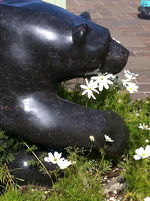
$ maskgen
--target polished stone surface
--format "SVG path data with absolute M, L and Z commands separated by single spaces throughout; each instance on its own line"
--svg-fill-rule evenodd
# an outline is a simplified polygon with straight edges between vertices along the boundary
M 29 153 L 26 152 L 26 149 L 22 149 L 18 151 L 16 152 L 18 153 L 14 153 L 15 160 L 11 163 L 8 164 L 8 167 L 12 175 L 14 175 L 15 179 L 15 182 L 21 186 L 31 184 L 46 186 L 52 186 L 52 182 L 55 182 L 55 179 L 54 174 L 51 174 L 51 179 L 46 173 L 44 174 L 38 170 L 40 169 L 39 168 L 37 165 L 28 165 L 28 161 L 33 160 L 37 162 L 39 162 L 31 152 Z M 43 160 L 42 162 L 45 167 L 48 171 L 51 171 L 55 170 L 57 165 L 56 164 L 48 163 Z M 35 151 L 36 156 L 39 158 L 41 157 L 42 153 L 42 151 Z
M 58 97 L 56 91 L 57 84 L 62 81 L 77 77 L 82 77 L 94 71 L 98 69 L 102 72 L 117 73 L 123 69 L 127 61 L 129 53 L 123 46 L 113 40 L 110 35 L 109 30 L 94 23 L 90 19 L 90 14 L 85 12 L 78 16 L 56 6 L 42 2 L 39 0 L 5 0 L 0 3 L 0 28 L 1 32 L 0 45 L 0 101 L 0 127 L 7 132 L 15 134 L 37 143 L 51 147 L 54 146 L 66 147 L 72 145 L 76 145 L 82 147 L 90 148 L 91 144 L 89 138 L 90 134 L 94 136 L 95 140 L 93 148 L 98 149 L 104 146 L 104 133 L 115 141 L 106 150 L 107 154 L 112 155 L 118 155 L 122 153 L 127 145 L 129 136 L 128 129 L 119 115 L 111 111 L 100 111 L 83 107 L 79 105 L 69 102 Z

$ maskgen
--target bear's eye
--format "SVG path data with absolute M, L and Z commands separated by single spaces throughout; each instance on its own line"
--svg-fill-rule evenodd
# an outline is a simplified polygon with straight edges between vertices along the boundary
M 83 23 L 81 24 L 75 25 L 72 31 L 72 36 L 74 44 L 78 44 L 84 41 L 86 34 L 91 30 L 89 26 L 85 23 Z

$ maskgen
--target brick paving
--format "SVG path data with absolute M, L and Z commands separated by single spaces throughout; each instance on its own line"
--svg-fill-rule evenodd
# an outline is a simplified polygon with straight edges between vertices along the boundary
M 134 73 L 138 73 L 139 75 L 136 81 L 139 87 L 139 91 L 131 95 L 132 100 L 141 99 L 145 100 L 146 98 L 150 96 L 150 20 L 143 19 L 137 18 L 139 13 L 138 8 L 140 5 L 140 0 L 66 0 L 66 4 L 67 8 L 66 9 L 71 12 L 78 15 L 85 11 L 90 11 L 92 21 L 96 23 L 109 29 L 111 36 L 120 41 L 121 44 L 127 48 L 130 52 L 130 56 L 127 65 L 124 67 Z M 124 78 L 124 73 L 123 72 L 119 73 L 120 78 Z

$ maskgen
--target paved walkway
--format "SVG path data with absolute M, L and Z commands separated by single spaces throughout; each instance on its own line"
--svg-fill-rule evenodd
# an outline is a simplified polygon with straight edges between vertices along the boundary
M 130 51 L 130 56 L 127 64 L 125 68 L 129 70 L 134 73 L 138 73 L 139 75 L 136 81 L 139 87 L 139 91 L 131 96 L 133 100 L 137 99 L 141 99 L 145 100 L 150 94 L 150 20 L 142 19 L 137 18 L 138 10 L 139 5 L 140 7 L 140 0 L 66 0 L 67 10 L 78 15 L 84 11 L 90 11 L 92 21 L 96 23 L 109 29 L 112 37 L 113 37 L 117 40 Z M 124 72 L 119 73 L 121 78 L 124 78 Z

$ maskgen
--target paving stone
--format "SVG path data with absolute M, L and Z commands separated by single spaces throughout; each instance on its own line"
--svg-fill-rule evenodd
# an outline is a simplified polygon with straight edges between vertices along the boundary
M 143 47 L 127 47 L 129 51 L 137 53 L 135 52 L 141 52 L 148 51 L 149 53 L 149 50 L 146 45 L 145 42 Z
M 150 69 L 150 62 L 149 64 L 150 58 L 148 57 L 135 57 L 137 58 L 133 57 L 129 57 L 128 61 L 125 68 L 126 68 L 133 71 L 134 73 L 134 69 L 143 69 L 144 72 L 144 69 Z
M 137 20 L 137 12 L 134 13 L 128 13 L 128 14 L 131 18 L 135 20 L 134 24 L 135 22 L 139 28 L 139 22 Z M 143 26 L 142 27 L 143 29 Z
M 150 30 L 150 23 L 146 25 L 144 25 L 144 28 Z
M 121 42 L 121 44 L 125 46 L 126 48 L 131 47 L 135 47 L 136 44 L 136 47 L 146 47 L 145 44 L 136 37 L 135 38 L 135 34 L 129 30 L 128 32 L 128 30 L 124 31 L 120 30 L 122 31 L 118 30 L 111 30 L 111 35 L 115 38 Z
M 91 12 L 90 14 L 92 21 L 96 19 L 103 18 L 98 12 Z
M 145 44 L 149 51 L 150 51 L 150 43 L 147 43 Z
M 99 18 L 101 19 L 93 19 L 92 21 L 98 24 L 99 24 L 104 27 L 108 29 L 112 29 L 112 27 L 109 22 L 108 22 L 104 20 L 102 19 L 104 18 Z
M 137 74 L 138 74 L 136 81 L 137 84 L 142 83 L 150 83 L 150 69 L 143 69 L 145 70 L 139 69 L 141 70 L 137 69 L 134 69 L 134 73 Z
M 124 6 L 124 2 L 120 1 L 114 1 L 116 2 L 112 2 L 117 6 L 121 6 L 120 5 Z
M 115 16 L 121 21 L 132 21 L 132 23 L 134 19 L 127 14 L 125 13 L 121 14 L 123 13 L 114 13 Z
M 150 56 L 150 52 L 145 51 L 143 52 L 136 52 L 136 55 L 139 56 L 144 56 L 142 57 L 146 56 Z
M 138 84 L 139 88 L 139 92 L 140 92 L 144 91 L 145 93 L 150 91 L 150 83 L 145 84 L 147 83 L 140 83 Z
M 139 30 L 139 31 L 135 33 L 137 37 L 146 37 L 150 38 L 150 34 L 149 30 Z
M 113 13 L 132 13 L 137 12 L 135 10 L 128 6 L 124 5 L 125 6 L 111 6 L 107 7 L 109 10 L 110 11 Z
M 74 1 L 67 0 L 67 6 L 71 5 L 75 5 L 76 7 L 77 3 Z
M 96 4 L 100 4 L 99 1 L 85 1 L 87 2 L 83 1 L 78 1 L 80 7 L 80 5 L 86 5 L 84 4 L 89 5 L 94 5 L 96 2 Z
M 99 10 L 107 10 L 107 9 L 104 5 L 100 4 L 93 4 L 92 7 L 98 11 Z
M 115 2 L 103 2 L 103 4 L 105 7 L 110 6 L 115 6 L 117 5 L 113 3 Z
M 145 92 L 146 97 L 150 97 L 150 92 L 146 93 Z
M 114 17 L 114 16 L 110 11 L 106 10 L 98 10 L 99 13 L 102 17 L 107 18 Z
M 81 7 L 79 10 L 78 6 L 71 6 L 69 7 L 68 5 L 68 9 L 66 9 L 73 13 L 79 12 L 83 12 L 82 11 Z
M 146 95 L 143 93 L 132 93 L 131 95 L 131 99 L 134 101 L 138 99 L 146 100 Z
M 137 57 L 136 53 L 135 52 L 131 52 L 130 50 L 130 57 Z

